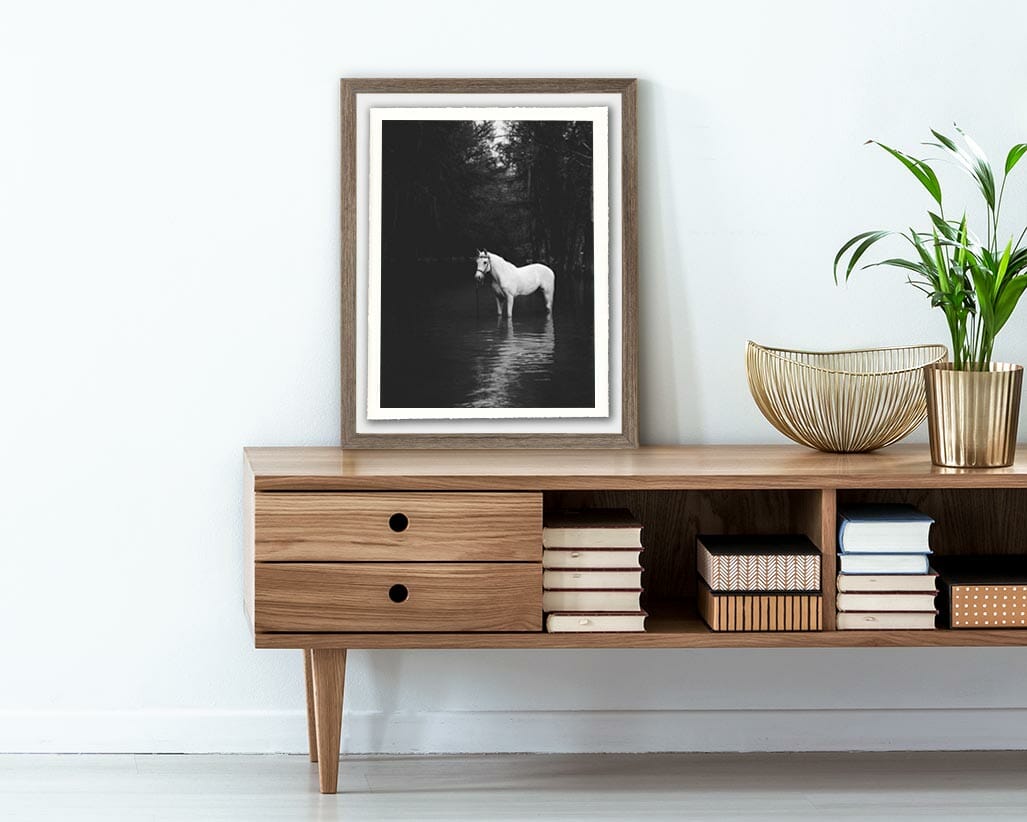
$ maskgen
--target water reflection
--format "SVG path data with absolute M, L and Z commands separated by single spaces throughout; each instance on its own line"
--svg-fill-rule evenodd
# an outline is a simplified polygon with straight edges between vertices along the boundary
M 530 386 L 532 395 L 544 394 L 551 380 L 554 361 L 554 328 L 551 316 L 512 319 L 508 317 L 497 317 L 491 328 L 482 323 L 473 340 L 475 352 L 472 366 L 475 386 L 466 402 L 467 407 L 523 407 L 530 404 L 531 397 L 525 397 L 523 389 Z
M 430 286 L 397 294 L 382 312 L 381 402 L 383 408 L 593 408 L 595 401 L 595 355 L 591 305 L 574 306 L 572 300 L 556 301 L 556 314 L 547 316 L 541 298 L 519 297 L 513 318 L 497 317 L 491 299 L 464 281 L 450 288 L 437 288 L 433 279 Z

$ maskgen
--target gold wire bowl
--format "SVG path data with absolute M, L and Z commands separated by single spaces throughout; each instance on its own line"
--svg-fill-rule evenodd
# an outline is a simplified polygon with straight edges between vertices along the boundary
M 750 391 L 760 410 L 772 425 L 790 439 L 818 450 L 832 452 L 861 452 L 874 450 L 896 442 L 911 433 L 925 419 L 927 411 L 923 370 L 926 366 L 947 360 L 948 352 L 944 345 L 925 345 L 831 352 L 810 352 L 771 348 L 748 341 L 746 363 Z

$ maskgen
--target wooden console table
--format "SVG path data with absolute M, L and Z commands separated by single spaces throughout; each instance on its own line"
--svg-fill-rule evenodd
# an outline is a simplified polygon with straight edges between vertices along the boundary
M 337 448 L 252 448 L 246 450 L 246 510 L 245 603 L 256 647 L 304 649 L 311 761 L 318 761 L 321 792 L 336 792 L 346 653 L 349 648 L 641 648 L 927 646 L 1027 645 L 1027 630 L 835 631 L 836 511 L 840 502 L 910 501 L 937 519 L 931 542 L 936 553 L 1027 553 L 1027 448 L 1020 448 L 1014 467 L 965 471 L 932 466 L 926 445 L 903 445 L 864 455 L 821 454 L 798 446 L 696 446 L 584 451 L 347 451 Z M 629 507 L 643 523 L 645 605 L 650 614 L 645 633 L 549 634 L 542 629 L 541 536 L 543 510 L 587 506 Z M 695 533 L 805 533 L 822 552 L 825 631 L 813 633 L 713 633 L 698 617 L 693 602 L 696 590 Z

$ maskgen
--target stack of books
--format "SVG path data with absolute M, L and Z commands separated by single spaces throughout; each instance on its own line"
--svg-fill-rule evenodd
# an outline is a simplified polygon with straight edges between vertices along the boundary
M 937 575 L 930 567 L 929 531 L 934 520 L 908 504 L 875 504 L 850 506 L 840 510 L 839 545 L 839 573 L 837 579 L 837 629 L 934 629 L 936 618 Z
M 646 614 L 641 608 L 641 525 L 628 510 L 621 509 L 593 509 L 557 513 L 546 516 L 543 529 L 543 610 L 547 613 L 546 627 L 549 632 L 610 632 L 643 631 Z
M 816 631 L 822 628 L 821 553 L 804 535 L 735 536 L 720 535 L 698 535 L 697 540 L 698 604 L 700 614 L 713 631 Z

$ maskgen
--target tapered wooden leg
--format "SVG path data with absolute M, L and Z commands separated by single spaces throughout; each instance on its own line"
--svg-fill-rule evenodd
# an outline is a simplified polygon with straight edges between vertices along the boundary
M 311 649 L 310 653 L 313 684 L 313 693 L 320 792 L 329 794 L 336 793 L 337 789 L 346 658 L 346 649 Z
M 306 694 L 306 705 L 309 755 L 310 761 L 316 763 L 318 760 L 315 713 L 314 708 L 313 681 L 311 654 L 311 650 L 306 648 L 303 652 L 304 656 L 304 667 Z

